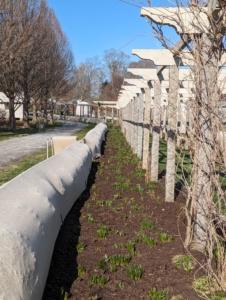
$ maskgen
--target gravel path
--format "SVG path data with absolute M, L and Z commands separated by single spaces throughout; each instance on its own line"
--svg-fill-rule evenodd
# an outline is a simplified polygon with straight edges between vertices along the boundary
M 69 136 L 78 131 L 88 126 L 82 123 L 78 123 L 70 122 L 65 121 L 63 127 L 58 127 L 54 129 L 26 136 L 13 138 L 5 141 L 0 142 L 0 167 L 9 165 L 13 162 L 19 160 L 28 155 L 39 151 L 46 148 L 47 139 L 51 138 L 55 136 Z

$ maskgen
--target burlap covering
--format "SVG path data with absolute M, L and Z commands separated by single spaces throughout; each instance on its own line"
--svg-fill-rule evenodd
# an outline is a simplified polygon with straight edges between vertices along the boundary
M 61 153 L 35 166 L 17 177 L 0 188 L 0 235 L 1 239 L 0 248 L 0 300 L 41 300 L 47 277 L 52 254 L 57 236 L 62 223 L 65 217 L 76 200 L 85 189 L 92 161 L 92 153 L 87 145 L 83 145 L 78 142 L 75 142 Z
M 77 140 L 77 136 L 57 136 L 52 138 L 53 148 L 54 155 L 58 154 L 68 147 L 70 145 L 76 141 Z

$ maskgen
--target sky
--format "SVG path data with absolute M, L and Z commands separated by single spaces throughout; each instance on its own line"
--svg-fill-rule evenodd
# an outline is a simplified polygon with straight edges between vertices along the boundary
M 116 0 L 48 0 L 48 4 L 54 10 L 63 30 L 68 37 L 75 60 L 76 65 L 92 57 L 97 56 L 102 57 L 104 50 L 113 48 L 122 51 L 131 56 L 131 61 L 138 61 L 137 57 L 131 54 L 132 49 L 157 49 L 161 48 L 159 41 L 153 35 L 152 30 L 146 19 L 140 16 L 140 7 L 147 6 L 146 0 L 124 0 L 131 4 Z M 169 2 L 166 1 L 152 0 L 152 6 L 169 6 Z M 179 38 L 175 34 L 175 41 Z

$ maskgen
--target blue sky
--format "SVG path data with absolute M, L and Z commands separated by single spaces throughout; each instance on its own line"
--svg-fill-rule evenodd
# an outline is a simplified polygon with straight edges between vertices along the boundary
M 145 18 L 140 17 L 140 8 L 132 5 L 127 4 L 118 0 L 48 0 L 49 6 L 53 8 L 64 32 L 65 32 L 70 42 L 75 59 L 76 65 L 88 58 L 96 56 L 102 56 L 104 50 L 112 48 L 116 49 L 120 49 L 131 56 L 133 61 L 138 59 L 130 54 L 132 49 L 157 49 L 162 47 L 156 38 L 154 38 L 151 27 L 147 22 Z M 151 2 L 153 6 L 165 6 L 169 6 L 169 2 L 165 0 L 161 1 L 156 0 Z M 130 3 L 139 6 L 147 6 L 145 0 L 126 0 Z

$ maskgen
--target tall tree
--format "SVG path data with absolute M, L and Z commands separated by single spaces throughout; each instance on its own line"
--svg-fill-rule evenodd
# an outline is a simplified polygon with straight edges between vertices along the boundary
M 123 77 L 124 77 L 127 68 L 130 61 L 130 56 L 125 54 L 124 52 L 115 50 L 116 49 L 107 49 L 109 50 L 105 50 L 104 53 L 103 57 L 105 70 L 106 74 L 113 85 L 113 83 L 114 77 L 117 75 Z
M 95 58 L 90 58 L 88 59 L 84 62 L 79 64 L 75 72 L 75 95 L 76 99 L 84 100 L 88 100 L 99 96 L 99 89 L 104 77 L 104 74 L 101 67 L 101 63 L 98 57 L 93 57 Z

